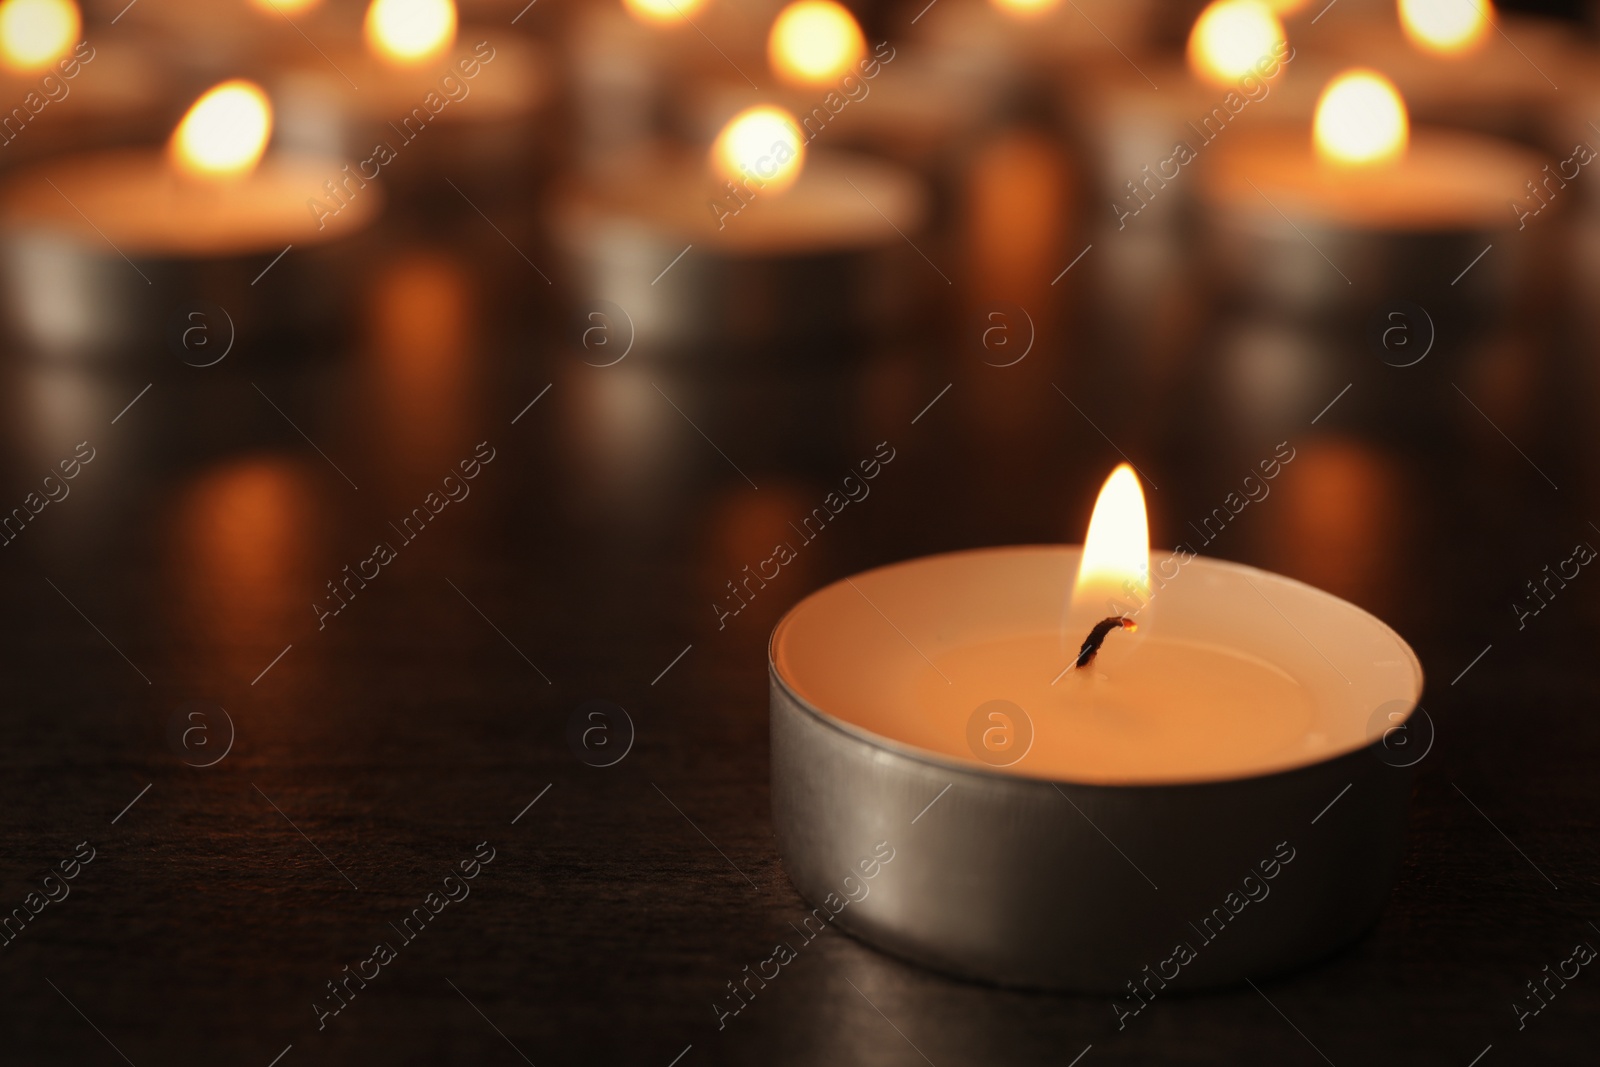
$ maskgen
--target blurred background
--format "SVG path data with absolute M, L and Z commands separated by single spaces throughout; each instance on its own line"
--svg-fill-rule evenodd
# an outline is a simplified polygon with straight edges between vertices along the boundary
M 1590 1039 L 1600 986 L 1576 981 L 1521 1029 L 1509 1003 L 1596 930 L 1594 578 L 1550 575 L 1600 534 L 1594 434 L 1600 251 L 1600 8 L 1481 0 L 954 0 L 785 4 L 763 0 L 7 0 L 0 4 L 0 571 L 7 744 L 0 751 L 0 909 L 16 906 L 85 839 L 97 858 L 0 950 L 7 1062 L 484 1063 L 1102 1063 L 1555 1063 Z M 832 932 L 723 1027 L 711 1004 L 806 911 L 777 862 L 768 818 L 765 641 L 779 615 L 810 590 L 871 565 L 968 546 L 1080 540 L 1097 486 L 1124 459 L 1145 475 L 1154 541 L 1302 578 L 1375 612 L 1409 639 L 1425 663 L 1434 745 L 1419 767 L 1411 853 L 1392 907 L 1371 937 L 1321 967 L 1246 991 L 1173 998 L 1125 1033 L 1106 1001 L 991 990 L 922 972 Z M 472 892 L 333 1017 L 329 987 L 482 840 L 499 850 Z M 890 450 L 881 476 L 733 617 L 729 591 L 863 460 Z M 596 700 L 623 756 L 597 758 L 572 717 Z M 1239 504 L 1247 474 L 1288 455 L 1268 494 Z

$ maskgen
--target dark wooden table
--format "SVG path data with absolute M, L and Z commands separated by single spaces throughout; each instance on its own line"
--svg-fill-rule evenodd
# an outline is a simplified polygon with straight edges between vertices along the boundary
M 1594 474 L 1592 332 L 1557 299 L 1538 318 L 1485 329 L 1442 315 L 1436 349 L 1416 368 L 1387 367 L 1368 343 L 1366 315 L 1257 322 L 1249 311 L 1152 290 L 1108 308 L 1094 258 L 1044 294 L 1057 311 L 1028 358 L 1010 369 L 987 365 L 960 248 L 933 238 L 923 249 L 959 282 L 948 289 L 908 247 L 884 266 L 926 287 L 914 309 L 822 355 L 776 341 L 736 351 L 637 352 L 613 368 L 584 363 L 579 294 L 527 218 L 505 226 L 559 281 L 549 288 L 497 237 L 464 213 L 452 227 L 388 230 L 349 282 L 348 340 L 289 347 L 246 335 L 216 367 L 186 367 L 163 338 L 130 338 L 126 353 L 89 366 L 15 351 L 5 364 L 6 455 L 0 507 L 19 506 L 85 440 L 94 457 L 0 552 L 6 728 L 0 754 L 0 909 L 24 908 L 0 954 L 0 1062 L 20 1064 L 797 1064 L 1536 1064 L 1592 1058 L 1600 980 L 1586 968 L 1521 1027 L 1512 1005 L 1581 943 L 1600 946 L 1595 774 L 1599 579 L 1585 569 L 1525 618 L 1526 584 L 1600 536 Z M 1372 933 L 1330 960 L 1238 990 L 1165 996 L 1120 1032 L 1109 998 L 1006 991 L 950 980 L 829 932 L 722 1026 L 713 1006 L 805 913 L 776 854 L 769 820 L 765 641 L 776 618 L 805 592 L 859 569 L 937 550 L 1080 539 L 1096 487 L 1124 454 L 1149 474 L 1155 542 L 1196 541 L 1193 528 L 1283 441 L 1296 453 L 1266 499 L 1248 506 L 1203 550 L 1309 580 L 1381 614 L 1413 643 L 1425 664 L 1435 744 L 1418 765 L 1409 852 L 1389 909 Z M 857 462 L 887 440 L 895 462 L 743 611 L 720 627 L 713 603 Z M 585 750 L 569 732 L 596 699 L 622 706 Z M 445 492 L 469 494 L 440 504 L 409 540 L 396 527 Z M 463 459 L 493 454 L 470 481 L 445 482 Z

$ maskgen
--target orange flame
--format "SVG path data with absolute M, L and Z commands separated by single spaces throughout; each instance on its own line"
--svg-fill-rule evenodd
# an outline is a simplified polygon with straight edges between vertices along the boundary
M 774 23 L 768 39 L 769 62 L 774 70 L 787 81 L 808 85 L 826 84 L 849 72 L 866 53 L 866 44 L 858 23 L 847 9 L 832 0 L 796 0 L 783 9 Z
M 1219 85 L 1231 85 L 1263 61 L 1271 57 L 1275 46 L 1286 39 L 1284 27 L 1271 6 L 1258 0 L 1215 0 L 1202 11 L 1192 28 L 1187 47 L 1189 67 L 1198 77 Z
M 1423 50 L 1443 55 L 1459 55 L 1475 49 L 1484 40 L 1493 15 L 1491 0 L 1399 0 L 1399 15 L 1403 31 L 1412 44 Z
M 1372 70 L 1356 69 L 1341 73 L 1329 83 L 1319 99 L 1315 114 L 1313 139 L 1318 158 L 1340 164 L 1362 166 L 1391 162 L 1405 153 L 1409 138 L 1409 122 L 1404 102 L 1395 86 L 1384 76 Z
M 457 27 L 457 13 L 454 0 L 371 0 L 364 21 L 364 37 L 370 50 L 389 62 L 404 66 L 420 64 L 435 58 L 453 43 Z
M 798 176 L 804 161 L 805 141 L 798 123 L 790 113 L 781 108 L 769 105 L 759 105 L 744 110 L 732 118 L 718 136 L 712 148 L 712 166 L 719 175 L 733 181 L 755 181 L 763 192 L 779 192 L 791 185 Z
M 77 5 L 70 0 L 5 0 L 0 5 L 0 64 L 13 71 L 27 73 L 48 67 L 66 53 L 79 36 L 81 29 L 81 18 Z
M 250 80 L 234 79 L 215 86 L 195 102 L 175 129 L 169 147 L 170 158 L 181 172 L 217 178 L 235 177 L 248 173 L 257 165 L 267 145 L 272 130 L 272 108 L 264 92 Z
M 1072 599 L 1074 606 L 1126 597 L 1128 582 L 1146 598 L 1149 594 L 1149 532 L 1145 499 L 1137 474 L 1128 463 L 1118 465 L 1107 479 L 1098 495 L 1086 536 Z

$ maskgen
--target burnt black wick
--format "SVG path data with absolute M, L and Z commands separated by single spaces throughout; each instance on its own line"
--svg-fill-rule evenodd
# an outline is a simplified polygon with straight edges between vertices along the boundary
M 1119 628 L 1132 632 L 1138 629 L 1134 619 L 1118 616 L 1106 618 L 1096 624 L 1082 644 L 1074 665 L 1075 669 L 1083 669 L 1093 661 L 1106 637 L 1112 631 Z

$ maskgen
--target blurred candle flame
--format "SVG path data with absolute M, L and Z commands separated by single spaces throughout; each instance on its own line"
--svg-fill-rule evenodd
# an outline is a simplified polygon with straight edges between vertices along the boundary
M 373 0 L 366 12 L 363 30 L 368 49 L 387 61 L 400 65 L 420 64 L 437 56 L 453 43 L 457 27 L 457 13 L 454 0 Z
M 264 92 L 254 82 L 234 78 L 215 86 L 195 102 L 178 125 L 173 135 L 169 150 L 176 167 L 183 173 L 219 178 L 235 177 L 248 173 L 257 165 L 267 145 L 272 130 L 272 108 Z
M 1460 55 L 1469 51 L 1483 42 L 1494 11 L 1490 0 L 1398 0 L 1399 15 L 1403 31 L 1413 45 L 1423 50 L 1442 55 Z
M 866 44 L 858 23 L 847 9 L 832 0 L 797 0 L 783 9 L 774 23 L 768 41 L 769 62 L 779 76 L 790 82 L 813 85 L 826 84 L 848 73 L 866 53 Z
M 294 14 L 309 10 L 317 6 L 322 0 L 250 0 L 254 6 L 266 13 Z
M 1041 14 L 1058 6 L 1060 0 L 991 0 L 994 6 L 1011 14 L 1025 17 L 1029 17 Z
M 745 109 L 733 117 L 722 130 L 712 147 L 712 165 L 718 174 L 734 182 L 753 181 L 760 192 L 779 192 L 791 185 L 800 173 L 805 153 L 805 140 L 795 118 L 784 109 L 769 105 L 759 105 Z
M 1149 596 L 1149 537 L 1146 503 L 1137 474 L 1128 463 L 1117 466 L 1107 479 L 1098 495 L 1086 536 L 1078 573 L 1072 596 L 1074 606 L 1129 596 L 1128 583 L 1143 597 Z
M 77 5 L 70 0 L 5 0 L 0 6 L 0 64 L 13 71 L 32 72 L 49 66 L 66 53 L 79 38 L 81 27 L 81 17 Z
M 1188 60 L 1191 71 L 1204 80 L 1220 85 L 1231 85 L 1263 61 L 1272 58 L 1274 47 L 1287 38 L 1284 29 L 1272 7 L 1260 0 L 1215 0 L 1200 13 L 1188 38 Z
M 1318 158 L 1346 165 L 1367 166 L 1392 161 L 1405 153 L 1409 137 L 1409 122 L 1404 102 L 1395 86 L 1384 76 L 1372 70 L 1356 69 L 1341 73 L 1327 85 L 1319 99 L 1315 114 L 1313 139 Z
M 670 25 L 685 22 L 704 5 L 705 0 L 623 0 L 624 7 L 635 17 L 646 22 Z

